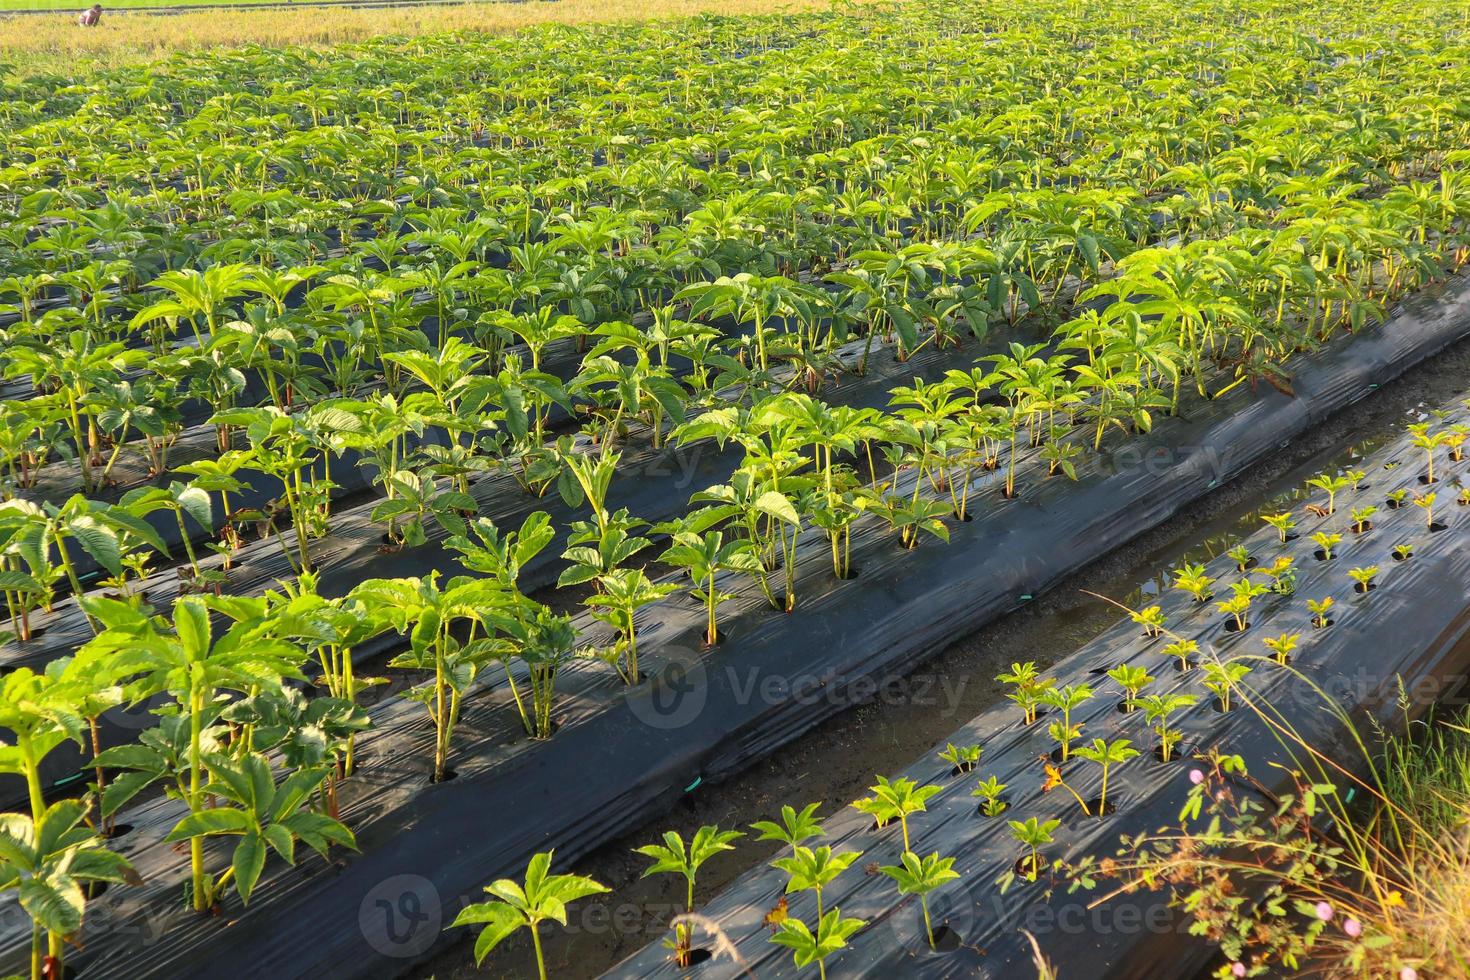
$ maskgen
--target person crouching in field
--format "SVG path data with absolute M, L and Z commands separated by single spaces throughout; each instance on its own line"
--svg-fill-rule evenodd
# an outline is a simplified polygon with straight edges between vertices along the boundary
M 102 10 L 101 3 L 96 3 L 90 8 L 84 11 L 79 15 L 78 20 L 79 25 L 85 27 L 96 26 L 100 21 Z

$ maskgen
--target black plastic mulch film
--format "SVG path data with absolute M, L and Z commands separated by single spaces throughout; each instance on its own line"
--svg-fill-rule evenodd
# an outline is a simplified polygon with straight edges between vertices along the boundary
M 1292 363 L 1294 395 L 1240 386 L 1222 399 L 1159 423 L 1151 437 L 1119 443 L 1075 483 L 1043 476 L 1035 459 L 1022 468 L 1019 500 L 997 499 L 998 473 L 983 476 L 973 522 L 952 524 L 950 545 L 931 540 L 908 552 L 877 521 L 861 520 L 852 537 L 857 580 L 836 582 L 819 535 L 807 535 L 795 615 L 772 611 L 750 583 L 729 582 L 736 595 L 720 622 L 730 637 L 712 653 L 700 649 L 703 608 L 680 593 L 640 616 L 640 662 L 653 679 L 629 691 L 598 664 L 572 667 L 559 680 L 559 730 L 549 741 L 527 742 L 502 684 L 489 671 L 467 700 L 450 761 L 457 778 L 436 786 L 426 785 L 431 731 L 420 706 L 394 699 L 373 707 L 375 729 L 360 740 L 361 770 L 343 786 L 343 819 L 355 830 L 361 854 L 336 854 L 329 868 L 311 856 L 294 869 L 270 863 L 247 910 L 231 896 L 221 916 L 202 920 L 179 903 L 186 862 L 162 838 L 182 815 L 179 803 L 156 799 L 120 817 L 132 830 L 115 842 L 140 871 L 144 886 L 112 889 L 90 904 L 81 948 L 68 962 L 87 976 L 391 976 L 455 937 L 441 928 L 492 879 L 522 872 L 531 853 L 555 847 L 559 867 L 658 814 L 688 789 L 742 769 L 872 691 L 871 680 L 901 675 L 942 647 L 1171 516 L 1289 440 L 1470 332 L 1470 288 L 1458 281 L 1414 298 L 1389 321 Z M 377 561 L 347 562 L 324 552 L 320 562 L 329 575 L 357 580 Z M 11 951 L 25 946 L 13 916 L 2 932 Z M 422 570 L 394 555 L 385 574 L 414 574 Z M 211 842 L 205 850 L 211 868 L 228 862 L 223 848 Z
M 1331 516 L 1297 508 L 1297 525 L 1287 543 L 1269 526 L 1245 539 L 1252 582 L 1266 582 L 1257 570 L 1287 555 L 1299 573 L 1294 593 L 1255 599 L 1244 632 L 1214 606 L 1175 589 L 1159 599 L 1168 635 L 1151 636 L 1126 617 L 1044 675 L 1061 687 L 1085 683 L 1096 692 L 1070 719 L 1082 727 L 1074 746 L 1126 737 L 1141 754 L 1109 773 L 1107 818 L 1088 817 L 1064 788 L 1042 791 L 1042 758 L 1059 761 L 1048 727 L 1056 712 L 1026 724 L 1020 707 L 1006 700 L 963 725 L 921 760 L 893 777 L 944 788 L 908 821 L 913 852 L 953 857 L 962 876 L 929 896 L 937 949 L 930 950 L 917 898 L 899 896 L 892 880 L 865 868 L 899 864 L 902 842 L 897 822 L 877 830 L 872 817 L 848 807 L 831 815 L 813 845 L 862 856 L 823 891 L 823 907 L 868 924 L 826 963 L 828 976 L 1035 977 L 1029 931 L 1060 977 L 1191 977 L 1207 965 L 1215 949 L 1186 933 L 1188 921 L 1157 891 L 1107 898 L 1120 883 L 1101 877 L 1096 888 L 1069 891 L 1066 873 L 1043 872 L 1034 884 L 1018 877 L 1003 891 L 997 882 L 1026 852 L 1009 831 L 1008 820 L 1063 820 L 1042 860 L 1114 857 L 1126 851 L 1121 839 L 1176 825 L 1190 788 L 1188 776 L 1210 749 L 1242 756 L 1269 796 L 1240 781 L 1237 788 L 1267 805 L 1294 788 L 1287 770 L 1302 765 L 1303 749 L 1272 731 L 1266 717 L 1287 724 L 1327 758 L 1363 776 L 1367 761 L 1323 693 L 1365 733 L 1371 719 L 1389 730 L 1401 727 L 1400 684 L 1417 694 L 1408 714 L 1418 718 L 1434 697 L 1456 694 L 1470 657 L 1470 509 L 1458 503 L 1459 488 L 1470 478 L 1470 461 L 1451 462 L 1437 449 L 1434 487 L 1424 486 L 1426 455 L 1403 435 L 1358 464 L 1368 474 L 1357 490 L 1338 491 Z M 731 939 L 742 962 L 724 956 L 680 971 L 660 944 L 649 945 L 606 975 L 623 978 L 797 976 L 789 949 L 772 944 L 765 918 L 785 892 L 786 873 L 764 865 L 745 874 L 701 909 Z M 1143 693 L 1193 693 L 1198 701 L 1169 722 L 1183 732 L 1182 751 L 1163 763 L 1143 711 L 1120 712 L 1124 692 L 1104 674 L 1121 663 L 1143 668 L 1155 678 Z M 1245 658 L 1251 670 L 1224 713 L 1197 667 L 1184 674 L 1164 648 L 1176 638 L 1197 641 L 1200 660 Z M 1102 770 L 1075 756 L 1061 767 L 1068 784 L 1096 811 Z M 1223 554 L 1206 565 L 1218 601 L 1243 576 L 1233 558 Z M 1004 812 L 987 816 L 971 790 L 990 775 L 1006 786 Z M 948 744 L 984 747 L 976 770 L 961 775 L 937 753 Z M 1262 639 L 1299 633 L 1287 670 L 1276 665 Z M 813 897 L 806 893 L 789 896 L 788 914 L 815 924 Z M 1326 626 L 1316 626 L 1306 600 L 1335 599 Z M 1470 423 L 1470 411 L 1458 400 L 1435 427 Z M 1347 571 L 1378 567 L 1373 589 L 1362 593 Z M 1342 535 L 1329 557 L 1310 537 L 1318 531 Z M 1377 507 L 1366 530 L 1355 532 L 1352 508 Z M 1411 502 L 1414 495 L 1436 493 L 1431 514 Z M 695 949 L 711 947 L 709 934 L 696 934 Z M 1310 502 L 1326 511 L 1327 496 L 1318 490 Z M 1394 554 L 1399 545 L 1412 546 L 1408 558 Z

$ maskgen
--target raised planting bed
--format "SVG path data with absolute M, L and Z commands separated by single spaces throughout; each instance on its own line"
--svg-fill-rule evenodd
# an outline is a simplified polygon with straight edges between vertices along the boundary
M 335 510 L 328 535 L 309 544 L 320 595 L 343 596 L 364 578 L 440 574 L 447 578 L 464 572 L 459 553 L 444 548 L 446 529 L 431 520 L 422 546 L 390 547 L 385 540 L 385 523 L 371 519 L 379 499 Z M 623 451 L 608 496 L 609 507 L 624 507 L 653 523 L 681 516 L 693 491 L 727 480 L 742 458 L 738 446 L 705 438 L 651 448 L 645 439 Z M 864 375 L 844 374 L 816 392 L 829 405 L 860 409 L 886 406 L 893 386 L 918 379 L 934 383 L 948 370 L 968 368 L 980 355 L 1003 346 L 1004 333 L 981 344 L 971 339 L 946 347 L 927 346 L 905 361 L 898 361 L 890 344 L 874 344 Z M 521 567 L 520 586 L 529 592 L 549 588 L 568 564 L 560 557 L 572 522 L 587 515 L 586 506 L 570 507 L 555 490 L 538 497 L 525 491 L 504 472 L 471 477 L 469 492 L 481 515 L 503 528 L 516 528 L 537 510 L 551 516 L 554 535 L 550 544 Z M 229 565 L 199 548 L 201 568 L 224 576 L 224 593 L 255 597 L 292 579 L 295 562 L 282 547 L 290 537 L 289 524 L 276 536 L 245 541 L 231 556 Z M 23 666 L 38 669 L 77 650 L 94 632 L 74 599 L 59 600 L 52 614 L 33 612 L 33 639 L 0 645 L 0 665 L 9 670 Z M 182 571 L 180 552 L 173 563 L 132 587 L 156 609 L 168 610 L 183 591 L 198 588 Z M 146 704 L 113 708 L 99 719 L 98 743 L 104 747 L 130 740 L 152 720 Z M 78 778 L 83 751 L 67 742 L 45 760 L 46 785 L 66 786 Z M 363 666 L 379 662 L 404 645 L 400 637 L 383 633 L 353 648 L 353 660 Z M 853 342 L 837 352 L 838 363 L 853 367 L 864 357 L 863 342 Z M 18 803 L 26 794 L 17 778 L 0 777 L 6 799 Z M 349 459 L 332 461 L 333 482 L 347 482 L 340 474 Z M 257 496 L 231 495 L 232 510 Z M 589 450 L 585 438 L 580 438 L 579 450 Z M 221 512 L 216 494 L 214 515 Z M 97 588 L 91 594 L 113 594 Z
M 904 846 L 897 821 L 877 828 L 872 815 L 849 806 L 825 819 L 822 836 L 806 843 L 862 856 L 822 890 L 823 908 L 867 923 L 824 962 L 827 976 L 1015 977 L 1035 972 L 1030 933 L 1059 977 L 1196 977 L 1218 951 L 1187 933 L 1187 921 L 1161 891 L 1112 895 L 1119 882 L 1101 877 L 1095 890 L 1070 888 L 1080 870 L 1096 875 L 1098 860 L 1123 857 L 1128 838 L 1178 824 L 1197 771 L 1212 772 L 1212 752 L 1243 757 L 1252 780 L 1236 779 L 1232 788 L 1271 806 L 1298 787 L 1288 771 L 1320 772 L 1296 738 L 1348 770 L 1366 775 L 1366 760 L 1354 734 L 1403 724 L 1403 691 L 1411 719 L 1460 689 L 1470 656 L 1470 508 L 1459 501 L 1470 467 L 1442 446 L 1433 449 L 1436 483 L 1426 485 L 1426 450 L 1406 433 L 1375 450 L 1354 467 L 1362 477 L 1332 472 L 1307 483 L 1312 494 L 1292 510 L 1289 530 L 1265 526 L 1204 566 L 1175 569 L 1174 586 L 1031 682 L 1032 690 L 1092 690 L 1067 709 L 1074 732 L 1065 762 L 1055 731 L 1066 697 L 1040 701 L 1030 722 L 1021 703 L 1002 702 L 963 725 L 907 770 L 886 775 L 938 790 L 907 822 L 910 851 L 953 858 L 958 875 L 927 898 L 936 943 L 931 949 L 917 896 L 903 896 L 878 867 L 899 865 Z M 787 914 L 815 924 L 812 892 L 786 893 L 787 873 L 765 865 L 742 876 L 700 910 L 732 943 L 735 954 L 710 957 L 714 933 L 698 928 L 693 941 L 697 965 L 680 969 L 662 944 L 652 944 L 607 973 L 627 978 L 794 975 L 791 950 L 772 943 L 768 916 L 785 895 Z M 1097 740 L 1128 740 L 1136 755 L 1110 763 L 1105 791 L 1100 761 L 1077 754 Z M 1009 822 L 1059 820 L 1038 846 L 1039 868 Z M 1239 616 L 1220 610 L 1241 580 L 1268 587 Z M 1470 424 L 1470 408 L 1459 400 L 1432 414 L 1440 432 Z M 979 761 L 965 771 L 939 754 L 951 746 L 980 748 Z M 1159 722 L 1146 715 L 1148 697 L 1188 696 Z M 1142 671 L 1131 713 L 1119 666 Z M 1159 725 L 1178 734 L 1166 762 L 1160 746 Z M 1293 574 L 1292 587 L 1276 590 L 1267 568 Z M 993 777 L 1002 790 L 977 791 Z M 1045 770 L 1049 764 L 1065 782 L 1058 786 Z M 1230 668 L 1249 668 L 1243 676 L 1225 678 Z
M 294 870 L 269 866 L 248 909 L 227 899 L 220 918 L 200 918 L 179 908 L 180 857 L 161 837 L 182 815 L 178 803 L 147 803 L 120 818 L 132 831 L 118 842 L 146 880 L 141 888 L 110 888 L 73 964 L 85 973 L 155 975 L 184 969 L 236 971 L 247 948 L 252 971 L 366 976 L 399 969 L 433 948 L 440 926 L 487 880 L 522 870 L 530 853 L 553 847 L 567 861 L 651 816 L 702 780 L 717 779 L 775 750 L 823 718 L 872 694 L 872 682 L 905 672 L 950 638 L 1007 611 L 1107 550 L 1166 519 L 1291 438 L 1470 329 L 1463 283 L 1417 299 L 1384 325 L 1292 363 L 1293 395 L 1242 386 L 1180 418 L 1161 420 L 1150 437 L 1112 444 L 1102 464 L 1085 468 L 1078 482 L 1044 478 L 1045 466 L 1033 457 L 1020 469 L 1018 499 L 978 508 L 971 522 L 951 522 L 949 546 L 931 540 L 906 550 L 883 522 L 862 518 L 852 534 L 856 580 L 837 581 L 821 563 L 825 542 L 804 543 L 795 614 L 771 611 L 752 585 L 731 583 L 733 613 L 722 613 L 723 642 L 711 652 L 700 645 L 703 609 L 680 594 L 647 608 L 639 615 L 641 662 L 650 679 L 628 690 L 600 663 L 582 661 L 564 670 L 556 736 L 542 743 L 524 739 L 503 685 L 488 671 L 466 701 L 450 781 L 429 787 L 423 749 L 432 736 L 417 705 L 394 701 L 374 708 L 375 729 L 359 740 L 363 768 L 343 786 L 343 818 L 356 832 L 361 854 L 340 854 L 326 871 L 313 858 Z M 439 912 L 414 924 L 380 914 L 402 902 Z M 997 495 L 1002 473 L 985 473 L 976 492 Z M 511 812 L 514 818 L 486 833 L 485 814 Z M 596 643 L 599 629 L 584 618 L 578 625 Z

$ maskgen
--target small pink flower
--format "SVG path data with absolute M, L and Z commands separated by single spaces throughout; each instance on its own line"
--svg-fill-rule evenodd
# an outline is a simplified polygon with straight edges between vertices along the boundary
M 1361 935 L 1362 931 L 1362 925 L 1360 921 L 1354 918 L 1347 918 L 1343 924 L 1343 929 L 1348 936 L 1355 939 Z
M 1418 973 L 1412 966 L 1406 966 L 1401 969 L 1399 976 L 1400 980 L 1418 980 Z
M 1201 784 L 1204 781 L 1205 777 L 1202 771 L 1198 769 L 1192 769 L 1189 773 L 1189 778 L 1192 784 L 1197 785 Z
M 1231 970 L 1232 975 L 1237 978 L 1242 978 L 1246 976 L 1247 970 L 1246 966 L 1241 962 L 1237 962 L 1232 963 Z
M 1328 902 L 1322 901 L 1315 906 L 1315 913 L 1318 919 L 1324 922 L 1332 921 L 1334 913 L 1333 908 Z

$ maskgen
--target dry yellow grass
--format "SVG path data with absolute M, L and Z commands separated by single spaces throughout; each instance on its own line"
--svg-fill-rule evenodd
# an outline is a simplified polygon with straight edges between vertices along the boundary
M 686 17 L 703 13 L 750 14 L 827 9 L 831 0 L 532 0 L 522 3 L 474 3 L 417 8 L 346 9 L 317 8 L 240 11 L 218 9 L 165 16 L 108 12 L 96 29 L 78 28 L 74 11 L 60 12 L 54 16 L 0 17 L 0 62 L 19 75 L 47 72 L 76 75 L 91 69 L 155 60 L 174 52 L 246 44 L 320 46 L 386 35 L 411 35 L 464 30 L 503 33 L 547 23 L 574 24 Z

